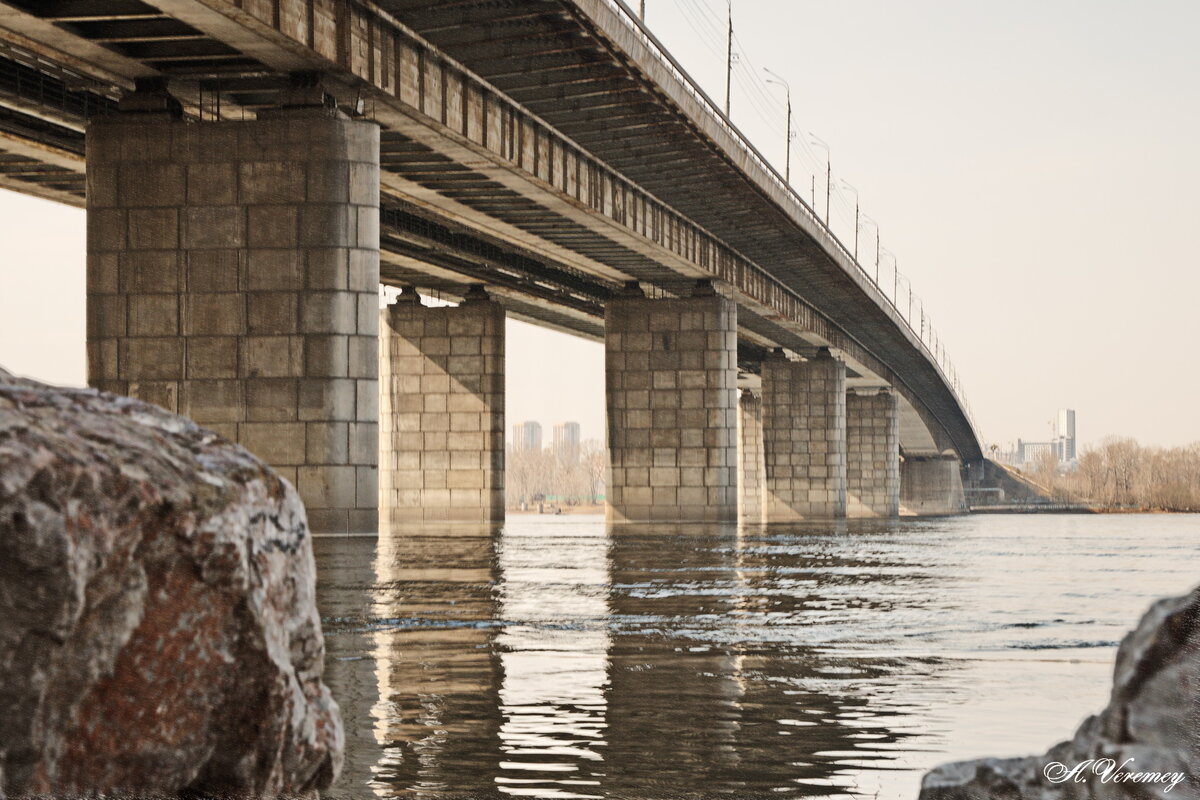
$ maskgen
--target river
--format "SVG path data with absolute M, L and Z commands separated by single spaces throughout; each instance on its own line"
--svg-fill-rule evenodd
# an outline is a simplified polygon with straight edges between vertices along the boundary
M 343 710 L 347 733 L 346 768 L 330 797 L 756 797 L 801 796 L 915 798 L 922 772 L 947 760 L 1037 753 L 1070 736 L 1083 718 L 1106 704 L 1116 644 L 1156 597 L 1189 591 L 1199 578 L 1200 517 L 1184 515 L 976 515 L 955 518 L 762 529 L 691 525 L 607 529 L 601 517 L 514 516 L 495 533 L 457 526 L 315 541 L 329 683 Z

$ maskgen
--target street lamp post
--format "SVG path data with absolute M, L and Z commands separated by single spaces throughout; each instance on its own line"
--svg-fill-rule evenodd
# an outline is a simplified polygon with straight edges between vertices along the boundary
M 857 265 L 858 260 L 858 245 L 860 222 L 860 210 L 859 193 L 856 188 L 843 179 L 842 182 L 843 187 L 853 192 L 855 196 L 855 213 L 854 236 L 854 258 Z
M 780 85 L 785 89 L 787 112 L 787 118 L 785 162 L 785 181 L 790 187 L 790 157 L 791 141 L 793 136 L 792 131 L 792 107 L 790 97 L 790 85 L 780 76 L 768 69 L 764 68 L 764 70 L 770 77 L 766 82 Z
M 811 132 L 809 134 L 811 143 L 821 147 L 825 150 L 827 166 L 826 175 L 826 197 L 825 222 L 827 228 L 829 224 L 830 201 L 831 191 L 831 156 L 828 144 Z
M 894 306 L 896 305 L 898 294 L 898 282 L 899 278 L 898 267 L 898 262 L 894 254 L 885 248 L 882 248 L 882 253 L 890 257 L 893 264 L 893 290 L 892 301 Z
M 902 276 L 906 286 L 908 301 L 907 308 L 908 312 L 906 316 L 901 310 L 901 313 L 908 325 L 911 330 L 912 305 L 913 295 L 911 280 L 906 276 Z M 898 281 L 901 277 L 897 274 L 897 292 L 898 290 Z M 899 307 L 896 308 L 899 312 Z
M 872 219 L 869 215 L 863 214 L 862 217 L 864 223 L 869 224 L 873 226 L 876 234 L 875 239 L 876 244 L 875 263 L 875 283 L 878 287 L 880 275 L 880 235 L 878 223 Z

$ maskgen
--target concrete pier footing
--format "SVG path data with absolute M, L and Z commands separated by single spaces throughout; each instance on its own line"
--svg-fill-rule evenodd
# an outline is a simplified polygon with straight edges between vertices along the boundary
M 846 365 L 823 349 L 816 356 L 805 361 L 791 361 L 781 352 L 772 353 L 762 364 L 762 414 L 765 473 L 764 521 L 769 522 L 842 518 L 846 510 Z
M 648 299 L 633 285 L 607 304 L 605 321 L 609 470 L 607 486 L 609 520 L 617 522 L 685 520 L 727 521 L 737 518 L 736 380 L 737 337 L 736 305 L 703 282 L 689 298 Z
M 896 517 L 899 512 L 900 482 L 898 397 L 889 389 L 850 390 L 846 398 L 847 496 L 846 517 L 854 518 Z
M 921 516 L 954 515 L 968 512 L 961 474 L 961 462 L 953 454 L 927 457 L 907 456 L 901 464 L 901 495 L 900 502 L 902 513 Z
M 459 307 L 425 307 L 410 289 L 381 313 L 381 477 L 380 508 L 383 524 L 417 521 L 461 521 L 496 522 L 504 519 L 504 371 L 505 311 L 480 289 L 472 291 Z
M 125 113 L 92 121 L 87 132 L 87 241 L 88 377 L 93 386 L 147 400 L 183 414 L 247 447 L 296 485 L 306 505 L 311 528 L 318 532 L 377 531 L 377 354 L 379 242 L 379 137 L 377 125 L 349 120 L 329 108 L 279 111 L 255 121 L 186 123 L 169 113 Z

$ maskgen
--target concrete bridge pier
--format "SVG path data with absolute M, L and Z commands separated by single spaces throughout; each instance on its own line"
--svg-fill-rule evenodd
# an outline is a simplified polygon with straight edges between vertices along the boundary
M 475 287 L 458 307 L 429 307 L 421 305 L 415 291 L 407 288 L 395 302 L 381 312 L 382 346 L 380 354 L 381 391 L 381 516 L 384 524 L 420 521 L 461 521 L 496 522 L 504 520 L 504 384 L 505 314 L 503 306 L 489 297 L 482 287 Z
M 901 465 L 901 492 L 900 503 L 903 511 L 919 516 L 953 515 L 968 512 L 962 478 L 960 460 L 953 453 L 929 456 L 906 455 Z
M 674 521 L 729 521 L 737 518 L 737 396 L 736 381 L 737 339 L 735 302 L 719 295 L 708 281 L 701 281 L 688 298 L 647 299 L 634 282 L 606 306 L 606 394 L 609 466 L 607 515 L 611 522 Z
M 780 351 L 773 352 L 762 364 L 762 417 L 765 472 L 765 496 L 764 519 L 768 523 L 815 519 L 843 518 L 846 512 L 846 366 L 823 347 L 816 356 L 806 361 L 791 361 Z
M 761 390 L 741 389 L 738 408 L 738 521 L 746 523 L 759 523 L 763 521 L 765 464 L 764 458 Z
M 87 343 L 89 384 L 102 389 L 138 397 L 186 415 L 250 449 L 298 487 L 314 531 L 377 531 L 377 390 L 379 129 L 321 106 L 262 112 L 258 121 L 183 122 L 179 105 L 160 85 L 145 85 L 122 100 L 120 114 L 92 121 L 87 130 Z
M 899 414 L 898 397 L 891 389 L 852 389 L 846 397 L 846 420 L 847 496 L 846 517 L 853 518 L 896 517 L 900 510 Z

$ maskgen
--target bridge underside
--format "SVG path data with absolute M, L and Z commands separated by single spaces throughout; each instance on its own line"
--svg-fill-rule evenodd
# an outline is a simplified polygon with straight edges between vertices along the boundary
M 951 448 L 967 459 L 978 457 L 979 444 L 945 378 L 890 305 L 840 253 L 809 213 L 768 179 L 754 160 L 738 159 L 728 132 L 702 111 L 674 74 L 654 62 L 641 39 L 602 2 L 385 2 L 352 12 L 324 0 L 95 0 L 10 0 L 0 4 L 0 186 L 76 205 L 84 204 L 84 130 L 89 119 L 108 114 L 137 79 L 166 76 L 190 119 L 252 119 L 260 110 L 279 106 L 294 89 L 296 73 L 317 73 L 344 109 L 380 123 L 381 281 L 459 299 L 480 282 L 517 318 L 595 339 L 603 338 L 605 305 L 626 281 L 639 280 L 653 298 L 682 296 L 697 279 L 713 279 L 738 306 L 738 362 L 752 376 L 770 348 L 784 347 L 806 356 L 827 345 L 847 362 L 847 386 L 894 386 L 899 396 L 901 449 L 930 456 Z

